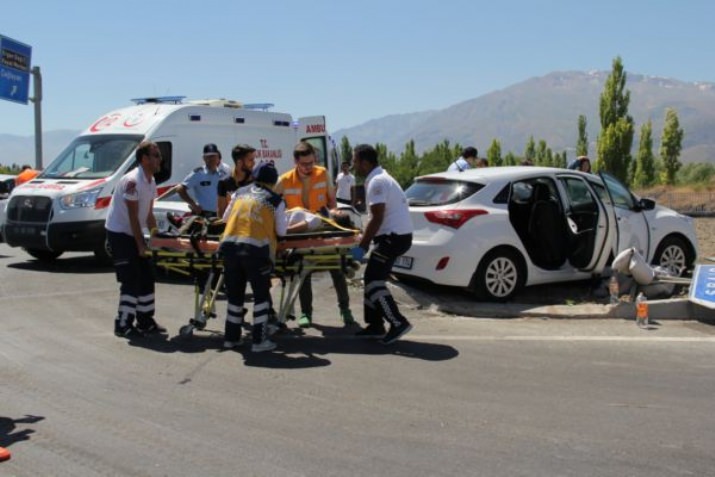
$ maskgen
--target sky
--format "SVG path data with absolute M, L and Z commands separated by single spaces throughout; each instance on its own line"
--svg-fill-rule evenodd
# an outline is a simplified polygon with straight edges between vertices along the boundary
M 711 0 L 568 0 L 516 1 L 447 0 L 273 1 L 215 0 L 191 1 L 125 0 L 121 2 L 36 0 L 4 0 L 0 34 L 32 47 L 31 65 L 42 72 L 43 99 L 41 103 L 43 131 L 83 129 L 109 111 L 132 104 L 130 98 L 175 95 L 191 99 L 224 98 L 249 103 L 275 103 L 273 110 L 297 116 L 325 115 L 329 130 L 336 131 L 389 115 L 440 109 L 555 71 L 610 71 L 614 57 L 621 56 L 626 72 L 692 81 L 715 82 L 715 3 Z M 34 107 L 0 99 L 0 134 L 34 135 Z

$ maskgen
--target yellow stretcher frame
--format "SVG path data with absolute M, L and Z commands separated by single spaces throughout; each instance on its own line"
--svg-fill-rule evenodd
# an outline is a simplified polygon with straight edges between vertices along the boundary
M 274 273 L 281 281 L 281 291 L 278 310 L 274 318 L 279 326 L 284 325 L 288 319 L 304 280 L 313 272 L 336 270 L 342 270 L 347 278 L 353 278 L 361 264 L 351 258 L 349 250 L 360 242 L 357 233 L 351 234 L 340 233 L 338 237 L 328 231 L 309 234 L 299 234 L 281 241 L 274 268 Z M 171 237 L 161 237 L 165 246 L 159 246 L 149 241 L 149 247 L 155 266 L 186 276 L 194 277 L 194 313 L 188 324 L 181 327 L 179 331 L 181 336 L 191 336 L 195 330 L 203 330 L 209 318 L 216 317 L 215 304 L 217 296 L 224 282 L 223 269 L 223 262 L 218 251 L 217 241 L 207 240 L 192 243 L 200 246 L 199 250 L 167 250 L 166 239 Z M 198 273 L 209 272 L 203 290 L 199 289 Z M 209 253 L 200 251 L 205 248 Z

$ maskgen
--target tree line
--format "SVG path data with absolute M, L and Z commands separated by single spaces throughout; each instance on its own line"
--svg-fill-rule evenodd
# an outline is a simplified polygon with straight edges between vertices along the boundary
M 599 99 L 600 132 L 596 141 L 596 158 L 589 155 L 589 142 L 586 131 L 587 119 L 583 114 L 577 118 L 576 156 L 590 156 L 594 171 L 605 170 L 627 185 L 640 189 L 658 185 L 709 183 L 715 172 L 715 166 L 705 163 L 694 163 L 683 166 L 680 160 L 684 132 L 674 108 L 667 108 L 658 153 L 654 154 L 654 144 L 651 118 L 641 125 L 638 149 L 633 158 L 632 149 L 636 125 L 629 112 L 630 92 L 625 88 L 627 76 L 620 57 L 616 57 Z M 390 151 L 385 144 L 375 143 L 381 165 L 405 188 L 418 176 L 445 170 L 462 153 L 462 145 L 445 140 L 420 154 L 416 153 L 414 140 L 410 140 L 399 154 Z M 527 161 L 533 165 L 565 168 L 568 160 L 566 151 L 554 152 L 544 140 L 537 140 L 531 135 L 521 156 L 510 151 L 504 154 L 499 139 L 492 139 L 485 156 L 490 166 L 508 166 L 517 165 Z M 352 147 L 348 138 L 343 136 L 339 147 L 342 158 L 352 158 Z

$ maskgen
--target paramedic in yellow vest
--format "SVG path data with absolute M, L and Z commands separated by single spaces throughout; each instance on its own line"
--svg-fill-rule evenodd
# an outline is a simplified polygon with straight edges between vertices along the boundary
M 255 165 L 252 174 L 255 183 L 246 187 L 244 192 L 234 196 L 223 217 L 226 224 L 220 247 L 224 262 L 224 274 L 228 300 L 224 342 L 224 348 L 231 349 L 240 344 L 242 326 L 246 310 L 244 308 L 246 285 L 250 282 L 254 294 L 252 340 L 252 352 L 272 351 L 277 345 L 268 338 L 268 321 L 271 308 L 270 290 L 271 284 L 270 280 L 276 253 L 277 237 L 286 234 L 286 223 L 285 204 L 280 196 L 271 190 L 279 177 L 272 161 Z
M 300 207 L 314 213 L 322 212 L 327 216 L 328 210 L 336 206 L 335 192 L 331 180 L 328 176 L 326 168 L 316 165 L 318 155 L 316 150 L 310 143 L 302 141 L 295 146 L 293 153 L 295 168 L 281 175 L 276 186 L 276 192 L 283 195 L 287 209 Z M 340 312 L 343 323 L 347 326 L 352 326 L 355 322 L 349 307 L 349 296 L 345 276 L 341 270 L 329 270 L 337 295 Z M 305 279 L 299 293 L 301 315 L 298 321 L 299 326 L 303 328 L 311 327 L 312 321 L 312 290 L 311 275 Z

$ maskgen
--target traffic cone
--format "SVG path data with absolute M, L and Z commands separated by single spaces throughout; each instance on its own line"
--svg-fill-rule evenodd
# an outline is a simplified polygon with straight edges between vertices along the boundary
M 0 447 L 0 462 L 8 460 L 11 458 L 11 453 L 6 449 L 2 447 Z

